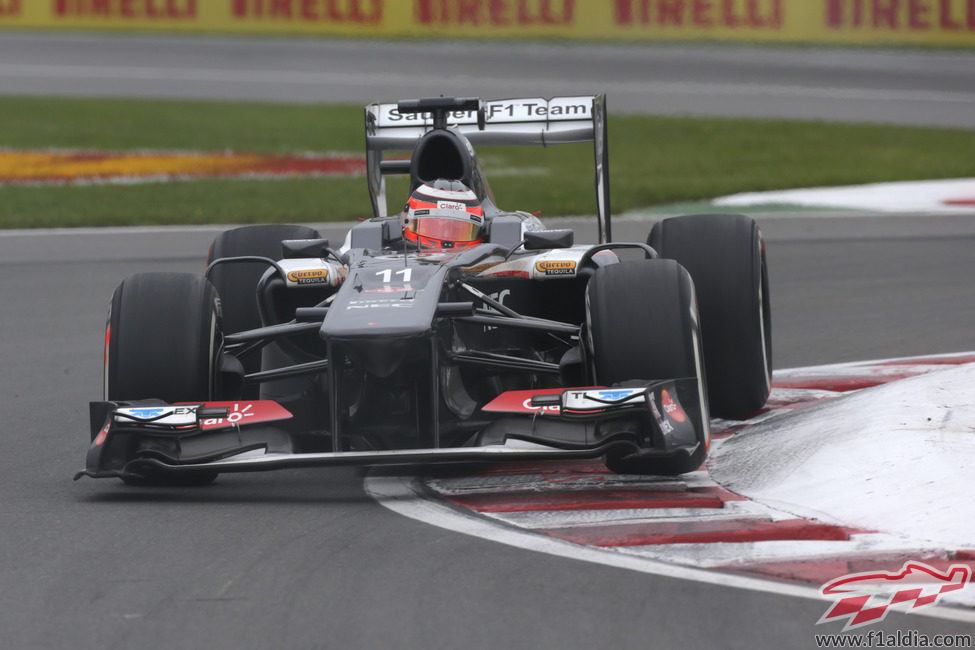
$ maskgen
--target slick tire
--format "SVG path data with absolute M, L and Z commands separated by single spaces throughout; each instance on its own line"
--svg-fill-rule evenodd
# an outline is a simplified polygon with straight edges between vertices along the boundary
M 648 238 L 648 244 L 657 250 L 661 257 L 675 260 L 688 270 L 694 281 L 699 305 L 707 381 L 712 415 L 724 418 L 743 418 L 763 407 L 770 392 L 772 360 L 770 295 L 765 247 L 761 233 L 755 221 L 744 215 L 722 214 L 703 214 L 669 218 L 655 224 Z
M 698 331 L 693 280 L 684 268 L 672 260 L 643 260 L 623 262 L 597 269 L 587 287 L 586 298 L 588 345 L 594 379 L 597 384 L 609 386 L 628 381 L 701 377 L 704 371 L 700 337 Z M 676 475 L 697 469 L 704 460 L 706 449 L 702 443 L 692 455 L 669 458 L 642 458 L 614 452 L 604 457 L 608 468 L 616 473 Z M 700 404 L 707 405 L 707 395 L 702 382 L 698 382 Z M 706 405 L 701 418 L 707 419 Z
M 257 263 L 216 266 L 210 274 L 210 279 L 222 300 L 225 332 L 232 333 L 258 328 L 262 325 L 258 306 L 256 289 L 259 280 L 267 270 L 267 266 Z M 259 256 L 278 260 L 281 256 L 281 241 L 292 239 L 312 239 L 321 237 L 317 230 L 305 226 L 272 224 L 241 227 L 225 231 L 216 237 L 209 250 L 207 265 L 218 259 L 243 256 Z M 245 373 L 258 372 L 261 368 L 261 354 L 250 354 L 241 359 Z M 258 399 L 259 385 L 244 386 L 241 398 Z
M 106 331 L 104 386 L 105 399 L 109 401 L 131 401 L 147 399 L 159 399 L 169 403 L 207 401 L 219 390 L 217 365 L 222 339 L 220 300 L 214 287 L 201 276 L 177 273 L 143 273 L 129 277 L 118 286 L 113 295 Z M 198 485 L 212 482 L 218 473 L 201 471 L 177 475 L 151 472 L 142 478 L 123 479 L 128 483 L 143 485 Z

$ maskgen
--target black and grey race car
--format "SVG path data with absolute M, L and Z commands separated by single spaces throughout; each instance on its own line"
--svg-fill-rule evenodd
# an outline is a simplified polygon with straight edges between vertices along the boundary
M 202 484 L 222 473 L 314 466 L 600 458 L 615 472 L 672 475 L 696 470 L 707 456 L 710 416 L 733 418 L 753 413 L 764 405 L 770 388 L 771 334 L 765 247 L 755 222 L 742 215 L 691 215 L 656 222 L 646 242 L 613 242 L 611 232 L 605 96 L 488 101 L 452 97 L 366 106 L 367 180 L 375 215 L 351 228 L 342 246 L 333 247 L 309 227 L 273 225 L 229 229 L 213 241 L 205 274 L 141 273 L 122 281 L 112 297 L 105 338 L 104 400 L 90 403 L 91 442 L 82 476 L 117 477 L 134 484 Z M 475 153 L 474 144 L 552 144 L 594 142 L 599 242 L 576 245 L 572 230 L 547 230 L 535 216 L 498 207 Z M 474 193 L 483 211 L 483 237 L 475 246 L 430 248 L 404 237 L 403 215 L 387 210 L 385 176 L 408 175 L 411 191 L 436 181 L 459 182 Z M 411 152 L 408 160 L 384 158 L 392 149 Z

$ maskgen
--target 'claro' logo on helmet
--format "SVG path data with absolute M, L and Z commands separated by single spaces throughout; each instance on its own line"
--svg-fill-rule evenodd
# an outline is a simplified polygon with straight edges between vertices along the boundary
M 576 270 L 576 262 L 569 260 L 544 260 L 536 262 L 535 269 L 547 275 L 574 275 Z
M 328 273 L 327 269 L 309 269 L 307 270 L 290 271 L 287 276 L 290 281 L 300 285 L 309 284 L 322 284 L 327 282 L 328 278 Z

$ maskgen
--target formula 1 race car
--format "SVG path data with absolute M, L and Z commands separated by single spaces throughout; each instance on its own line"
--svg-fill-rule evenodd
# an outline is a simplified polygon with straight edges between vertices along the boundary
M 771 334 L 765 247 L 756 223 L 742 215 L 696 215 L 666 219 L 654 225 L 646 242 L 612 242 L 605 96 L 489 101 L 445 97 L 366 106 L 367 181 L 375 215 L 352 228 L 338 249 L 305 226 L 251 226 L 224 231 L 212 244 L 206 274 L 141 273 L 124 280 L 113 294 L 105 336 L 104 400 L 91 403 L 91 443 L 82 477 L 118 477 L 131 484 L 204 484 L 222 473 L 293 467 L 598 458 L 615 472 L 672 475 L 696 470 L 707 456 L 710 415 L 733 418 L 753 413 L 764 405 L 770 388 Z M 599 242 L 577 245 L 572 230 L 547 230 L 532 214 L 499 209 L 475 153 L 474 144 L 552 144 L 594 142 Z M 409 175 L 410 199 L 402 212 L 388 213 L 385 176 Z M 409 151 L 409 159 L 383 159 L 392 150 Z

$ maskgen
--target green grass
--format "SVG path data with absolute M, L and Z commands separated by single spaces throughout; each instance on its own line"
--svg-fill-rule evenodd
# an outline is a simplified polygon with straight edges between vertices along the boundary
M 667 203 L 699 200 L 735 192 L 870 182 L 975 176 L 975 131 L 810 122 L 615 116 L 610 117 L 611 197 L 614 212 Z M 168 149 L 285 153 L 310 151 L 363 151 L 362 107 L 240 103 L 4 97 L 0 99 L 0 147 L 20 149 L 49 147 L 111 150 Z M 210 180 L 124 185 L 0 186 L 0 227 L 18 227 L 193 223 L 308 222 L 352 219 L 370 214 L 364 178 L 266 180 Z M 594 209 L 592 149 L 588 144 L 548 148 L 482 148 L 479 152 L 500 206 L 552 215 L 591 213 Z M 405 190 L 401 182 L 390 187 L 394 206 Z M 521 169 L 535 172 L 524 175 L 510 173 Z

